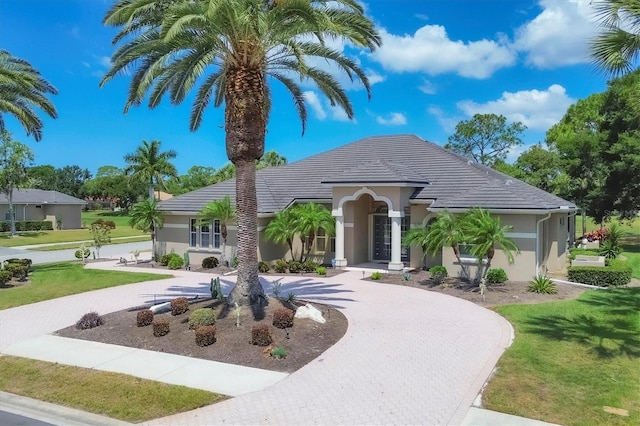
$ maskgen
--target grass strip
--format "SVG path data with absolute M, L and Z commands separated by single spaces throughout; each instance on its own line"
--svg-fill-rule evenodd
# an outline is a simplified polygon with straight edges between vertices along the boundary
M 45 246 L 29 249 L 33 251 L 53 251 L 69 249 L 79 249 L 81 242 L 76 242 L 74 243 L 62 244 L 58 244 L 49 246 Z M 117 239 L 112 238 L 111 243 L 102 246 L 128 243 L 139 242 L 145 242 L 150 241 L 150 237 L 147 235 L 142 235 L 134 237 L 128 237 Z M 84 243 L 86 248 L 94 247 L 93 241 Z
M 640 288 L 633 287 L 599 291 L 588 291 L 576 300 L 535 305 L 514 305 L 495 308 L 514 325 L 516 337 L 514 343 L 505 353 L 498 363 L 496 373 L 483 393 L 483 404 L 489 409 L 564 425 L 640 425 L 640 321 Z M 627 410 L 629 415 L 623 416 L 605 412 L 603 407 L 613 407 Z
M 201 390 L 142 379 L 122 374 L 106 372 L 10 356 L 0 356 L 0 389 L 7 392 L 78 409 L 133 423 L 146 421 L 198 408 L 224 400 L 225 396 Z
M 31 282 L 11 288 L 0 288 L 0 310 L 89 291 L 127 284 L 171 278 L 174 276 L 167 274 L 157 274 L 141 272 L 128 272 L 122 271 L 85 269 L 79 261 L 34 265 L 30 278 Z

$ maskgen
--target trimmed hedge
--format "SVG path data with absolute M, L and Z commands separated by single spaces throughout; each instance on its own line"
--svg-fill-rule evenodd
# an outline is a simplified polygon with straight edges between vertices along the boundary
M 570 281 L 599 286 L 611 287 L 623 286 L 629 283 L 632 277 L 632 268 L 624 261 L 616 259 L 612 259 L 608 261 L 608 266 L 603 267 L 583 266 L 570 267 L 567 272 L 567 276 Z
M 20 232 L 29 231 L 53 230 L 53 225 L 51 221 L 15 221 L 16 231 Z M 0 221 L 0 232 L 10 232 L 10 222 L 6 221 Z

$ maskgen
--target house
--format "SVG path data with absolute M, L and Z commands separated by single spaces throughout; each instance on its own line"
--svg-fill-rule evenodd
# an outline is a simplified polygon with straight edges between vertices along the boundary
M 14 189 L 13 196 L 14 213 L 16 221 L 48 221 L 52 222 L 53 228 L 56 229 L 56 217 L 62 220 L 62 229 L 78 229 L 82 227 L 81 213 L 86 201 L 73 197 L 57 191 L 36 189 Z M 7 221 L 10 220 L 9 206 L 9 200 L 5 194 L 0 194 L 0 218 Z
M 574 234 L 576 206 L 572 203 L 465 158 L 412 135 L 391 135 L 366 138 L 280 167 L 263 169 L 257 172 L 256 181 L 258 201 L 259 259 L 270 261 L 288 256 L 288 247 L 264 239 L 264 229 L 276 212 L 295 204 L 311 201 L 325 205 L 336 219 L 335 238 L 320 234 L 316 239 L 312 253 L 323 263 L 330 263 L 333 258 L 337 267 L 371 262 L 385 263 L 390 271 L 400 271 L 407 267 L 445 265 L 450 275 L 461 271 L 451 248 L 444 248 L 440 254 L 424 258 L 419 247 L 403 248 L 401 242 L 403 233 L 409 228 L 425 226 L 445 209 L 455 213 L 463 213 L 474 207 L 481 207 L 500 217 L 503 223 L 513 227 L 509 235 L 519 247 L 520 253 L 511 266 L 500 249 L 496 251 L 492 266 L 504 268 L 511 280 L 528 280 L 539 272 L 562 270 L 565 266 L 570 235 Z M 221 246 L 219 222 L 198 227 L 197 213 L 206 203 L 229 195 L 235 199 L 235 180 L 231 179 L 161 202 L 158 207 L 165 212 L 164 227 L 158 231 L 158 240 L 163 251 L 188 252 L 193 263 L 198 262 L 205 256 L 220 255 Z M 236 242 L 235 228 L 230 226 L 227 258 L 234 253 Z M 477 266 L 477 260 L 469 256 L 468 249 L 462 253 L 462 262 Z

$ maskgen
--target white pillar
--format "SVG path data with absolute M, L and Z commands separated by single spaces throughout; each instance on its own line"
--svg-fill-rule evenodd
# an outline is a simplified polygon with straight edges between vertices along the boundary
M 334 216 L 336 221 L 335 228 L 335 267 L 347 267 L 347 260 L 344 254 L 344 218 L 341 211 L 334 210 L 332 213 Z
M 401 221 L 404 214 L 403 212 L 389 211 L 389 215 L 391 218 L 391 260 L 387 269 L 394 271 L 400 271 L 405 267 L 401 259 Z

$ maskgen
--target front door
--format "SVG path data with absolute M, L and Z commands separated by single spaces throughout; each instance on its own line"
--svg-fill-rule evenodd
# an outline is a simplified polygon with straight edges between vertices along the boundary
M 391 260 L 391 219 L 387 215 L 375 214 L 373 217 L 373 261 L 385 261 L 387 262 Z M 410 220 L 408 216 L 402 217 L 401 228 L 402 238 L 407 231 Z M 408 261 L 409 257 L 409 249 L 405 247 L 402 247 L 401 252 L 401 260 L 404 262 Z

